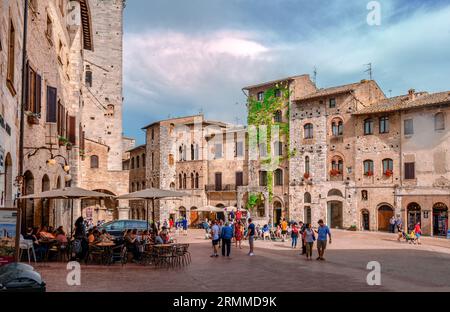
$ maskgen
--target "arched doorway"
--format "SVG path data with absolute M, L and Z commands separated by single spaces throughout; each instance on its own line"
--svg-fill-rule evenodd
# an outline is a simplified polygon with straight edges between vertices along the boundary
M 327 203 L 327 217 L 328 215 L 327 222 L 329 227 L 332 228 L 343 228 L 343 203 L 340 201 L 331 201 Z
M 389 205 L 381 205 L 378 209 L 378 231 L 384 231 L 388 232 L 390 228 L 390 219 L 394 216 L 394 212 L 393 208 Z
M 370 214 L 368 210 L 367 209 L 363 209 L 362 211 L 361 209 L 361 229 L 364 231 L 370 231 Z
M 12 159 L 10 154 L 9 153 L 6 155 L 5 164 L 5 203 L 4 201 L 5 207 L 11 207 L 13 206 L 13 202 L 12 197 L 13 199 L 12 190 L 12 178 L 13 180 L 12 171 Z
M 34 210 L 35 208 L 33 199 L 26 199 L 24 203 L 23 202 L 24 207 L 23 228 L 25 230 L 29 227 L 34 227 L 34 215 L 35 211 Z M 34 178 L 33 174 L 29 171 L 26 171 L 24 175 L 24 195 L 29 195 L 34 194 Z
M 421 222 L 421 208 L 419 204 L 415 203 L 409 203 L 407 207 L 407 213 L 408 227 L 408 231 L 412 231 L 417 223 L 420 222 Z
M 50 200 L 48 199 L 43 199 L 41 203 L 41 226 L 49 226 L 50 218 Z M 44 175 L 42 179 L 42 192 L 45 192 L 50 190 L 50 180 L 48 176 L 49 175 Z
M 433 205 L 433 235 L 436 236 L 440 236 L 445 237 L 447 236 L 448 224 L 448 206 L 443 203 L 437 203 Z
M 273 205 L 273 221 L 275 226 L 277 226 L 281 223 L 282 215 L 282 206 L 281 202 L 277 201 L 275 201 Z

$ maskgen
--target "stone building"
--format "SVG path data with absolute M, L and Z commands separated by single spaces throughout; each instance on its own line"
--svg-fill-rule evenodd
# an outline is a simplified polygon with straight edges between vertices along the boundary
M 22 38 L 20 35 L 23 30 L 23 21 L 19 18 L 22 5 L 20 1 L 0 1 L 0 207 L 11 207 L 15 205 L 15 200 L 18 190 L 15 181 L 17 174 L 18 131 L 18 111 L 21 99 L 21 56 Z
M 412 88 L 407 95 L 400 96 L 381 101 L 356 113 L 361 128 L 361 123 L 368 123 L 371 119 L 376 126 L 388 121 L 384 135 L 375 127 L 372 132 L 365 135 L 371 142 L 371 148 L 366 153 L 365 158 L 373 160 L 375 164 L 375 188 L 371 188 L 368 192 L 369 212 L 371 216 L 369 230 L 387 230 L 387 224 L 390 217 L 396 215 L 401 217 L 405 226 L 411 230 L 417 222 L 421 222 L 423 233 L 427 235 L 440 236 L 445 236 L 448 229 L 448 211 L 450 195 L 449 140 L 450 91 L 431 94 L 424 92 L 416 92 Z M 391 158 L 393 163 L 388 164 Z M 386 175 L 387 170 L 391 171 Z
M 146 179 L 146 145 L 140 145 L 128 151 L 130 155 L 129 164 L 129 193 L 134 192 L 142 190 L 147 188 Z M 146 219 L 146 208 L 144 200 L 133 200 L 129 202 L 130 206 L 130 219 Z
M 204 217 L 208 217 L 203 213 L 195 210 L 210 205 L 224 207 L 237 204 L 234 173 L 228 172 L 226 168 L 243 172 L 243 159 L 239 162 L 238 158 L 234 153 L 234 146 L 238 136 L 235 127 L 221 122 L 206 120 L 203 115 L 191 116 L 176 118 L 155 122 L 143 128 L 146 132 L 146 186 L 164 189 L 174 189 L 183 191 L 191 195 L 177 200 L 160 200 L 155 203 L 155 219 L 161 221 L 186 217 L 192 225 L 198 222 Z M 231 163 L 227 162 L 229 155 Z M 226 141 L 227 136 L 231 141 Z M 244 141 L 243 137 L 240 142 Z
M 293 208 L 292 217 L 314 223 L 322 219 L 332 227 L 343 228 L 351 227 L 356 221 L 356 214 L 352 202 L 353 195 L 347 191 L 351 188 L 355 188 L 355 175 L 359 177 L 360 169 L 356 167 L 354 158 L 356 146 L 360 144 L 356 136 L 354 122 L 351 114 L 364 107 L 369 106 L 385 96 L 374 81 L 362 81 L 358 83 L 318 90 L 295 101 L 291 111 L 291 148 L 297 152 L 290 160 L 290 200 Z
M 122 87 L 122 1 L 56 0 L 30 0 L 28 6 L 28 25 L 26 65 L 26 77 L 22 77 L 23 2 L 18 0 L 0 1 L 0 56 L 1 60 L 0 103 L 0 180 L 1 206 L 14 205 L 17 196 L 37 193 L 70 185 L 102 190 L 108 186 L 104 180 L 98 178 L 98 168 L 91 168 L 86 164 L 95 153 L 103 155 L 100 162 L 106 165 L 109 181 L 117 181 L 114 189 L 108 190 L 115 194 L 125 193 L 128 189 L 128 174 L 122 172 L 122 126 L 121 121 Z M 22 229 L 29 226 L 58 225 L 69 227 L 69 209 L 63 200 L 22 200 Z M 110 66 L 105 77 L 106 83 L 93 83 L 91 89 L 85 88 L 85 82 L 90 79 L 86 73 L 86 67 L 88 62 L 104 67 Z M 23 176 L 18 178 L 20 117 L 21 97 L 24 92 L 26 97 L 24 125 L 24 143 Z M 108 125 L 102 126 L 103 134 L 98 136 L 96 132 L 105 119 L 114 124 L 114 131 L 107 131 Z M 81 215 L 80 203 L 76 203 L 74 216 Z M 114 34 L 105 31 L 110 25 L 114 25 Z M 26 79 L 26 90 L 21 90 L 22 79 Z M 111 94 L 109 99 L 97 90 Z M 96 112 L 93 108 L 94 104 L 100 107 Z
M 263 197 L 258 199 L 253 218 L 264 223 L 271 222 L 278 224 L 282 218 L 291 218 L 289 206 L 289 183 L 290 179 L 289 164 L 289 159 L 292 151 L 290 142 L 291 138 L 290 112 L 294 101 L 307 94 L 314 92 L 317 88 L 307 75 L 301 75 L 246 87 L 243 90 L 248 92 L 249 103 L 261 104 L 270 97 L 276 100 L 277 107 L 275 111 L 260 109 L 252 112 L 257 116 L 257 120 L 265 120 L 265 122 L 253 124 L 249 116 L 249 135 L 255 136 L 250 127 L 253 126 L 260 131 L 258 143 L 254 144 L 246 144 L 247 165 L 245 174 L 248 180 L 248 186 L 240 188 L 239 201 L 244 209 L 251 194 L 259 194 Z M 277 135 L 273 133 L 272 137 L 268 138 L 265 127 L 273 126 L 279 126 L 280 130 Z M 253 111 L 249 104 L 249 114 Z M 263 116 L 268 112 L 272 116 Z M 283 89 L 289 92 L 284 94 Z M 287 129 L 284 133 L 281 129 Z M 249 138 L 248 143 L 253 142 Z M 269 166 L 267 160 L 271 161 Z

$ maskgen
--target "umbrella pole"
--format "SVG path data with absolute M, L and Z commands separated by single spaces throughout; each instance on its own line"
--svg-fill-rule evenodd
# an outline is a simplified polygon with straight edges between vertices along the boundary
M 147 226 L 147 230 L 149 230 L 149 222 L 148 218 L 149 220 L 148 215 L 148 199 L 145 200 L 146 206 L 146 216 Z
M 152 202 L 152 221 L 156 226 L 155 221 L 155 202 L 154 204 L 155 199 L 153 197 Z
M 73 236 L 73 197 L 70 201 L 71 211 L 71 236 Z

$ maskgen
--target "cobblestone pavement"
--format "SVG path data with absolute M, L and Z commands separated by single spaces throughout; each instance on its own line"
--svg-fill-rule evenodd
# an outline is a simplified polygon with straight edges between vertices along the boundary
M 70 287 L 66 283 L 67 270 L 64 263 L 38 264 L 36 268 L 42 275 L 48 286 L 48 291 L 132 291 L 145 292 L 149 291 L 204 292 L 275 291 L 280 292 L 301 291 L 450 291 L 450 241 L 444 239 L 424 238 L 421 246 L 397 242 L 393 234 L 333 231 L 333 241 L 326 253 L 326 261 L 307 261 L 299 254 L 299 250 L 290 248 L 290 242 L 270 242 L 256 241 L 255 257 L 247 256 L 248 248 L 245 242 L 242 250 L 233 247 L 231 259 L 221 258 L 210 258 L 211 242 L 204 239 L 202 231 L 192 230 L 187 237 L 179 237 L 178 242 L 191 242 L 192 263 L 187 267 L 179 269 L 159 269 L 132 264 L 128 264 L 123 267 L 118 264 L 108 267 L 82 264 L 81 286 Z M 381 286 L 367 286 L 366 277 L 369 272 L 366 268 L 368 261 L 377 261 L 381 263 Z

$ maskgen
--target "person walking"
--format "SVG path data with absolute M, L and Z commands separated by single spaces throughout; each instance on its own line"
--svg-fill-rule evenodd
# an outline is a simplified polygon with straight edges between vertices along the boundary
M 226 222 L 224 226 L 223 225 L 221 233 L 222 245 L 222 256 L 225 256 L 225 249 L 226 251 L 226 256 L 228 257 L 230 256 L 231 248 L 231 241 L 233 237 L 233 229 L 230 225 L 229 222 Z
M 234 233 L 236 248 L 237 248 L 239 244 L 239 248 L 242 249 L 241 242 L 242 242 L 243 232 L 243 226 L 240 220 L 234 224 Z
M 327 236 L 329 236 L 329 243 L 332 244 L 331 233 L 328 226 L 324 224 L 323 220 L 322 219 L 318 221 L 319 227 L 317 231 L 318 235 L 317 241 L 317 245 L 319 256 L 318 254 L 317 260 L 321 260 L 324 261 L 324 254 L 327 244 Z
M 303 233 L 303 238 L 302 240 L 305 248 L 306 260 L 312 260 L 312 254 L 314 242 L 316 239 L 314 231 L 311 224 L 306 224 Z
M 285 219 L 284 217 L 281 223 L 281 231 L 282 241 L 285 242 L 287 233 L 288 224 Z
M 300 236 L 302 241 L 301 244 L 302 248 L 302 252 L 301 255 L 305 255 L 306 253 L 306 247 L 304 239 L 304 235 L 303 235 L 306 228 L 306 226 L 301 220 L 299 223 L 299 236 Z
M 211 256 L 212 257 L 218 257 L 218 254 L 217 247 L 219 243 L 220 237 L 219 226 L 217 225 L 217 221 L 213 221 L 213 225 L 211 228 L 211 237 L 212 241 L 213 253 Z
M 297 246 L 298 239 L 299 233 L 299 228 L 297 227 L 297 223 L 293 223 L 295 224 L 292 224 L 291 237 L 292 242 L 291 245 L 294 250 Z
M 421 244 L 420 238 L 422 234 L 421 227 L 421 223 L 419 222 L 415 225 L 414 229 L 414 233 L 416 237 L 417 244 Z
M 248 220 L 248 224 L 249 222 L 246 238 L 248 238 L 249 243 L 249 247 L 250 249 L 248 255 L 250 256 L 254 256 L 254 242 L 255 230 L 255 226 L 253 223 L 251 218 L 249 219 Z

